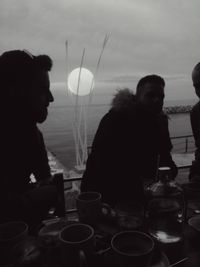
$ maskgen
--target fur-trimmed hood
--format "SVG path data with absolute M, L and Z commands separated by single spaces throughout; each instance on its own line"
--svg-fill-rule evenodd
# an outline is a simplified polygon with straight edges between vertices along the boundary
M 124 89 L 122 89 L 118 90 L 113 99 L 111 103 L 111 111 L 122 111 L 139 110 L 140 110 L 141 113 L 143 109 L 137 104 L 136 99 L 136 95 L 130 89 L 126 88 Z M 162 109 L 161 113 L 157 114 L 158 117 L 163 117 L 163 116 L 169 119 L 169 118 L 165 111 L 163 110 Z M 145 114 L 147 115 L 146 111 Z M 148 113 L 149 115 L 151 114 L 149 113 Z
M 116 111 L 123 110 L 129 110 L 136 106 L 136 97 L 132 91 L 130 89 L 126 88 L 127 89 L 122 89 L 118 90 L 118 91 L 115 95 L 111 103 L 111 109 Z

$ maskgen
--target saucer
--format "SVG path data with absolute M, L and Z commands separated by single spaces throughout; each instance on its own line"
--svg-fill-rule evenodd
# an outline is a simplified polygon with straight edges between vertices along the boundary
M 150 267 L 169 267 L 170 265 L 169 259 L 168 258 L 165 253 L 161 252 L 158 259 L 157 260 L 153 257 L 149 266 Z M 105 252 L 104 257 L 104 266 L 109 267 L 107 266 L 112 267 L 118 267 L 117 262 L 114 263 L 111 259 L 111 256 L 113 259 L 112 255 L 113 257 L 113 251 L 110 249 L 109 251 Z
M 150 263 L 150 266 L 148 267 L 169 267 L 170 265 L 170 263 L 165 253 L 162 252 L 160 256 L 160 259 L 156 262 L 154 263 Z

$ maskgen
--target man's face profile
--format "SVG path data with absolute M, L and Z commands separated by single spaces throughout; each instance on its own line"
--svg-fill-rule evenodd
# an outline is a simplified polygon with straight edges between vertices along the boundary
M 50 84 L 49 79 L 48 72 L 44 71 L 42 71 L 36 74 L 33 81 L 33 82 L 31 86 L 30 102 L 31 108 L 31 114 L 34 121 L 37 122 L 41 123 L 45 121 L 47 117 L 48 113 L 48 109 L 49 103 L 54 101 L 54 99 L 49 88 L 50 88 Z
M 146 83 L 141 90 L 138 100 L 141 106 L 143 106 L 143 108 L 149 112 L 154 114 L 158 114 L 162 111 L 164 98 L 164 88 L 162 85 L 154 83 Z
M 193 85 L 194 86 L 196 95 L 200 98 L 200 72 L 199 70 L 195 70 L 195 68 L 192 73 L 192 77 Z

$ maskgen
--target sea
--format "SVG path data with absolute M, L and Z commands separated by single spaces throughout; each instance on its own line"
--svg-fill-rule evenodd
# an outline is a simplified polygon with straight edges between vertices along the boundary
M 89 147 L 91 145 L 96 131 L 100 121 L 103 116 L 110 108 L 110 104 L 114 94 L 105 93 L 94 94 L 90 100 L 89 97 L 83 97 L 84 100 L 71 95 L 67 92 L 65 88 L 58 88 L 53 90 L 54 102 L 50 104 L 48 119 L 38 127 L 42 130 L 47 148 L 68 170 L 73 169 L 76 164 L 75 142 L 73 132 L 73 124 L 75 120 L 75 116 L 81 109 L 81 114 L 85 114 L 84 120 L 87 127 L 87 143 Z M 189 117 L 188 113 L 175 114 L 169 115 L 169 127 L 170 137 L 185 136 L 192 135 Z M 166 99 L 164 106 L 188 105 L 192 105 L 196 103 L 198 99 L 188 99 L 186 100 L 175 100 L 167 101 Z M 185 138 L 181 139 L 172 139 L 174 148 L 173 151 L 184 152 L 185 148 Z M 194 142 L 193 138 L 190 138 L 189 143 L 190 152 L 194 150 Z

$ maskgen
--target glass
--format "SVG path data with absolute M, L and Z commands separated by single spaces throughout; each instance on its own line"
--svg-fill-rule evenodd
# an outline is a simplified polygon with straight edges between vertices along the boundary
M 144 207 L 141 203 L 137 202 L 130 202 L 126 203 L 121 203 L 117 205 L 116 205 L 115 209 L 116 215 L 117 225 L 119 226 L 120 230 L 135 230 L 141 228 L 143 224 L 144 216 Z
M 158 173 L 159 177 L 159 180 L 151 185 L 146 189 L 146 213 L 147 225 L 149 233 L 156 239 L 161 242 L 166 243 L 173 243 L 182 240 L 184 215 L 185 211 L 184 204 L 184 196 L 182 188 L 176 184 L 176 182 L 170 179 L 170 167 L 163 167 L 159 169 Z

